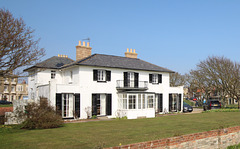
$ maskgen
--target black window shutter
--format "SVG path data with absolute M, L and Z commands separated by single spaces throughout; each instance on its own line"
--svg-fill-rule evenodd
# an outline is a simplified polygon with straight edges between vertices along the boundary
M 62 94 L 57 93 L 56 96 L 56 112 L 60 115 L 62 116 Z
M 138 88 L 139 77 L 139 73 L 134 73 L 134 87 L 137 88 Z
M 111 71 L 106 71 L 106 81 L 111 81 Z
M 75 94 L 75 116 L 79 118 L 80 116 L 80 94 Z
M 158 83 L 162 83 L 162 74 L 158 74 Z
M 152 74 L 149 74 L 149 83 L 152 83 Z
M 112 115 L 112 95 L 110 94 L 106 94 L 106 115 Z
M 169 112 L 173 111 L 172 110 L 172 94 L 169 94 Z
M 92 94 L 92 116 L 95 115 L 97 116 L 97 99 L 99 94 Z
M 157 94 L 158 98 L 158 110 L 159 112 L 163 112 L 163 95 L 161 94 Z
M 128 72 L 124 72 L 124 87 L 128 87 Z
M 179 99 L 178 104 L 178 111 L 181 111 L 181 107 L 182 103 L 181 100 L 182 102 L 181 95 L 182 94 L 179 94 L 179 98 L 177 99 Z
M 93 70 L 93 81 L 97 81 L 98 79 L 98 70 Z

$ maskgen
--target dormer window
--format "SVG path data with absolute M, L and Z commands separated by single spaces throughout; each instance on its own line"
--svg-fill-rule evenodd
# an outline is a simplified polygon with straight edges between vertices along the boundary
M 51 79 L 55 79 L 56 73 L 56 71 L 51 71 Z
M 93 70 L 93 79 L 94 81 L 103 82 L 111 81 L 111 71 L 109 71 L 100 69 L 98 70 Z

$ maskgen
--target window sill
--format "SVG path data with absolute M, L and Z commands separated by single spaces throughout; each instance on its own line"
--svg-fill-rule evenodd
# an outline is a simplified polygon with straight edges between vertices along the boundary
M 99 83 L 107 83 L 107 81 L 96 81 Z

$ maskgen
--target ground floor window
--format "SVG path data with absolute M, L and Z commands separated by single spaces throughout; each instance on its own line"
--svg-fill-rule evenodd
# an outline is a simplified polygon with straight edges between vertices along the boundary
M 156 104 L 155 94 L 143 93 L 133 94 L 123 93 L 119 93 L 118 96 L 118 109 L 143 109 L 158 108 L 155 106 Z
M 59 114 L 62 115 L 63 118 L 79 118 L 80 116 L 80 94 L 66 93 L 57 93 L 56 96 L 56 109 Z
M 174 112 L 181 111 L 182 101 L 182 99 L 181 94 L 173 93 L 171 94 L 169 94 L 169 112 Z
M 136 95 L 129 95 L 129 96 L 128 100 L 129 98 L 128 102 L 129 104 L 129 109 L 136 109 Z
M 92 116 L 95 115 L 95 116 L 99 116 L 112 115 L 112 96 L 111 94 L 107 94 L 104 93 L 100 94 L 92 94 Z

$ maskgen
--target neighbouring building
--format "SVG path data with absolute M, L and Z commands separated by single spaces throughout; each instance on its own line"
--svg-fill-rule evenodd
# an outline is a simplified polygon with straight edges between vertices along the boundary
M 16 87 L 16 99 L 19 100 L 28 99 L 28 83 L 27 85 L 25 80 L 21 81 L 23 82 L 17 84 Z
M 18 81 L 18 76 L 10 74 L 8 75 L 3 75 L 5 76 L 1 75 L 0 78 L 0 100 L 4 100 L 11 101 L 11 102 L 16 99 L 16 88 Z
M 29 73 L 28 82 L 28 89 L 29 99 L 37 101 L 42 97 L 48 98 L 50 103 L 59 110 L 63 118 L 76 118 L 85 119 L 91 116 L 95 115 L 99 117 L 104 116 L 110 118 L 126 116 L 130 119 L 142 117 L 155 117 L 155 113 L 181 112 L 183 108 L 183 87 L 170 87 L 169 78 L 169 74 L 174 72 L 170 70 L 150 63 L 137 58 L 137 54 L 135 50 L 129 49 L 125 53 L 125 57 L 100 54 L 92 54 L 91 52 L 92 48 L 84 42 L 79 41 L 79 45 L 76 46 L 76 61 L 73 60 L 64 55 L 54 56 L 29 68 L 24 70 Z

